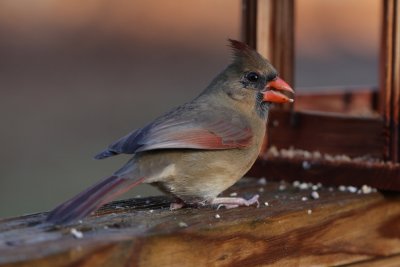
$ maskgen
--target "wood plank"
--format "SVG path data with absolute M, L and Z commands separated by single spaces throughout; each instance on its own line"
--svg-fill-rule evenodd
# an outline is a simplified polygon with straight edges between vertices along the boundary
M 243 35 L 245 42 L 257 49 L 260 54 L 269 59 L 279 72 L 281 77 L 290 84 L 294 84 L 294 19 L 294 0 L 245 0 L 244 2 L 243 23 L 244 21 Z
M 292 147 L 305 150 L 331 154 L 344 154 L 352 157 L 368 155 L 374 158 L 383 159 L 384 142 L 383 121 L 379 118 L 346 116 L 335 113 L 309 112 L 302 111 L 295 112 L 272 110 L 270 116 L 267 137 L 267 142 L 268 146 L 275 145 L 278 149 Z
M 316 183 L 320 182 L 327 185 L 336 185 L 334 186 L 346 185 L 359 186 L 368 185 L 383 190 L 400 191 L 400 164 L 396 164 L 370 161 L 366 159 L 365 161 L 352 160 L 344 156 L 344 160 L 336 159 L 332 156 L 327 160 L 322 156 L 318 158 L 313 157 L 283 156 L 278 156 L 266 156 L 257 160 L 247 175 L 252 176 L 258 176 L 267 173 L 274 180 L 280 180 L 293 181 L 298 180 Z M 339 155 L 337 158 L 343 157 Z
M 358 88 L 342 88 L 344 87 L 334 88 L 330 87 L 328 88 L 314 88 L 310 89 L 306 88 L 297 88 L 298 92 L 296 95 L 295 110 L 302 111 L 302 110 L 328 112 L 337 112 L 342 114 L 362 116 L 365 117 L 375 117 L 379 116 L 378 109 L 378 94 L 376 88 L 356 87 Z
M 383 115 L 386 129 L 385 150 L 385 158 L 396 162 L 400 162 L 400 78 L 399 76 L 400 70 L 400 5 L 399 0 L 384 0 L 382 31 L 381 65 L 381 100 L 381 111 Z
M 197 266 L 254 266 L 258 265 L 281 266 L 340 265 L 400 254 L 400 198 L 395 195 L 384 195 L 380 193 L 361 195 L 329 190 L 325 188 L 319 189 L 319 199 L 302 201 L 302 197 L 309 197 L 311 190 L 302 190 L 289 184 L 275 183 L 262 183 L 256 179 L 242 181 L 225 194 L 235 192 L 240 196 L 253 194 L 259 192 L 262 205 L 258 208 L 250 207 L 229 210 L 204 208 L 187 208 L 175 211 L 168 211 L 168 198 L 160 197 L 114 202 L 81 223 L 55 228 L 42 223 L 45 213 L 0 220 L 0 266 Z M 73 227 L 83 233 L 83 238 L 78 239 L 69 233 Z M 262 204 L 268 202 L 268 206 Z
M 256 49 L 257 45 L 256 43 L 257 41 L 257 37 L 256 39 L 257 33 L 257 0 L 242 0 L 242 24 L 241 22 L 242 28 L 242 37 L 245 42 L 251 47 L 255 49 Z

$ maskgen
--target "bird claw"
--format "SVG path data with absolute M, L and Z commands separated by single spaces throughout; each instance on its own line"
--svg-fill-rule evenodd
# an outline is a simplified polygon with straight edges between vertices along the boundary
M 236 207 L 243 206 L 250 206 L 254 204 L 256 204 L 257 208 L 259 207 L 259 200 L 258 202 L 259 195 L 255 195 L 250 199 L 248 200 L 243 198 L 227 197 L 223 197 L 215 198 L 209 203 L 212 205 L 217 205 L 217 210 L 221 208 L 221 207 L 225 207 L 227 209 L 238 208 Z
M 185 204 L 182 200 L 178 199 L 176 199 L 174 203 L 173 201 L 170 205 L 170 209 L 171 211 L 180 209 L 185 206 Z

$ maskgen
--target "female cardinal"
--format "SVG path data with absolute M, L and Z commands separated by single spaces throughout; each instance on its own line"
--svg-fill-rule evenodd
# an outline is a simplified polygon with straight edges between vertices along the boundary
M 235 40 L 229 40 L 234 53 L 234 60 L 225 70 L 221 72 L 201 94 L 193 100 L 174 109 L 145 126 L 123 137 L 94 157 L 98 160 L 123 153 L 134 155 L 125 165 L 111 176 L 102 180 L 54 209 L 47 217 L 48 222 L 60 224 L 83 218 L 120 194 L 141 183 L 151 183 L 176 197 L 177 202 L 170 205 L 173 210 L 186 204 L 221 205 L 229 208 L 258 204 L 258 194 L 249 200 L 233 197 L 216 197 L 223 191 L 240 179 L 250 168 L 255 161 L 261 149 L 266 129 L 266 121 L 271 103 L 282 103 L 294 101 L 278 91 L 295 92 L 288 84 L 278 77 L 277 72 L 271 64 L 254 50 L 245 44 Z

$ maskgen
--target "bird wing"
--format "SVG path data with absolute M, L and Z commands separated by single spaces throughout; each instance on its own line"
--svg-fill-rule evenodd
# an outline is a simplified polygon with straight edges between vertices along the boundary
M 96 160 L 123 153 L 127 154 L 131 154 L 144 151 L 160 149 L 178 149 L 176 148 L 191 149 L 216 150 L 221 149 L 244 148 L 250 145 L 252 137 L 252 131 L 246 119 L 231 110 L 217 109 L 208 109 L 201 111 L 185 106 L 176 109 L 169 113 L 155 120 L 154 122 L 123 137 L 111 145 L 107 149 L 95 156 Z

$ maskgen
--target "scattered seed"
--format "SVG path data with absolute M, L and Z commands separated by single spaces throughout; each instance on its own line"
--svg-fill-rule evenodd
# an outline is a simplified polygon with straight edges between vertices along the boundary
M 83 238 L 83 233 L 80 231 L 74 228 L 72 228 L 71 227 L 70 232 L 76 239 L 80 239 Z
M 361 188 L 362 193 L 364 194 L 368 194 L 372 193 L 372 189 L 371 187 L 367 185 L 363 185 Z
M 356 193 L 358 189 L 357 188 L 357 187 L 352 186 L 348 186 L 347 189 L 350 193 Z
M 316 185 L 314 185 L 310 188 L 315 191 L 319 189 L 320 188 Z
M 307 161 L 303 161 L 302 164 L 303 169 L 305 170 L 309 170 L 311 168 L 311 164 Z
M 285 190 L 286 189 L 286 185 L 284 184 L 280 184 L 278 189 L 281 191 Z
M 234 192 L 230 193 L 230 196 L 233 197 L 237 196 L 237 192 Z
M 264 202 L 265 207 L 266 206 L 269 206 L 269 203 L 268 202 Z
M 301 200 L 303 201 L 307 201 L 309 199 L 306 197 L 302 197 Z
M 215 218 L 218 219 L 222 218 L 221 217 L 219 214 L 215 214 Z
M 178 223 L 179 227 L 183 228 L 188 227 L 187 223 L 186 223 L 182 221 Z
M 277 146 L 271 146 L 269 150 L 267 151 L 267 155 L 270 156 L 274 157 L 278 157 L 280 154 L 277 148 L 275 147 Z
M 307 183 L 304 182 L 299 185 L 299 189 L 304 190 L 308 189 L 309 187 Z
M 318 192 L 316 191 L 312 191 L 311 194 L 311 198 L 315 199 L 319 199 L 320 197 Z
M 295 187 L 299 187 L 300 186 L 300 182 L 296 180 L 294 182 L 293 180 L 292 186 Z
M 267 181 L 265 177 L 262 177 L 258 180 L 258 184 L 261 185 L 266 185 L 267 183 Z
M 310 209 L 308 209 L 307 212 L 308 215 L 311 215 L 312 214 L 312 210 Z
M 342 192 L 346 191 L 346 187 L 344 185 L 340 185 L 338 188 L 338 190 Z

